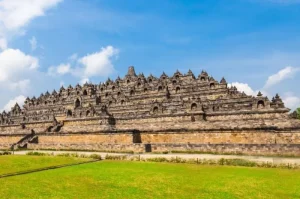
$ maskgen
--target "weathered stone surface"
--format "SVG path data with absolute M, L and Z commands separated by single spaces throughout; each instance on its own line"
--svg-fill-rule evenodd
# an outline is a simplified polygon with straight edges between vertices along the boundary
M 8 148 L 17 143 L 25 136 L 33 132 L 38 136 L 34 143 L 28 141 L 27 148 L 40 148 L 102 150 L 108 149 L 115 150 L 146 151 L 145 144 L 154 151 L 193 150 L 218 152 L 220 150 L 253 154 L 258 153 L 275 154 L 298 154 L 300 149 L 300 121 L 288 116 L 289 109 L 285 108 L 284 104 L 278 94 L 271 101 L 260 93 L 255 97 L 240 92 L 234 87 L 228 88 L 225 78 L 218 82 L 204 71 L 196 77 L 191 71 L 184 75 L 177 71 L 170 77 L 163 73 L 159 78 L 152 76 L 146 77 L 142 74 L 136 75 L 134 68 L 130 66 L 127 75 L 123 78 L 118 78 L 114 81 L 109 79 L 105 82 L 97 85 L 87 83 L 82 86 L 78 85 L 66 88 L 62 87 L 59 91 L 47 92 L 37 97 L 27 98 L 22 109 L 17 103 L 8 113 L 4 112 L 0 115 L 0 148 Z

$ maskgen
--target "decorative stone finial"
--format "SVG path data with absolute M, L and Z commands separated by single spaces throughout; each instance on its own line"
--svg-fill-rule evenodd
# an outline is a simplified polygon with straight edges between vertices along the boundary
M 136 76 L 136 75 L 135 71 L 134 66 L 129 66 L 127 76 Z
M 220 82 L 222 84 L 227 84 L 227 82 L 224 77 L 223 77 Z
M 208 76 L 208 73 L 206 71 L 202 70 L 201 75 L 202 76 Z
M 175 73 L 174 72 L 174 77 L 177 76 L 182 76 L 182 75 L 178 69 L 177 69 Z
M 263 96 L 261 95 L 263 94 L 259 91 L 257 95 L 259 97 Z
M 161 79 L 163 77 L 167 77 L 166 73 L 164 71 L 161 76 Z
M 192 71 L 189 69 L 187 74 L 190 75 L 194 75 Z

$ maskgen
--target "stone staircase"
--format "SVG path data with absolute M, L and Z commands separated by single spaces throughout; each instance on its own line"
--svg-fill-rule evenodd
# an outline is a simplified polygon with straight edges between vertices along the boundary
M 53 124 L 51 126 L 47 127 L 48 128 L 44 131 L 45 133 L 50 132 L 59 132 L 64 125 L 64 123 L 62 122 L 58 122 L 55 118 L 54 116 L 53 119 Z
M 27 148 L 27 144 L 30 143 L 37 143 L 38 141 L 38 137 L 35 133 L 34 130 L 31 130 L 31 134 L 26 135 L 20 140 L 16 143 L 14 143 L 11 147 L 12 150 L 22 149 L 26 149 Z

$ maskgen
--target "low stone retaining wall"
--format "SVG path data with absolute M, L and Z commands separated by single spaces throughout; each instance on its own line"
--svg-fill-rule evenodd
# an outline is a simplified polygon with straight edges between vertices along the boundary
M 18 142 L 19 140 L 23 138 L 23 136 L 0 136 L 0 149 L 10 149 L 13 144 Z
M 79 150 L 102 151 L 129 152 L 141 153 L 144 152 L 197 152 L 209 153 L 228 154 L 235 154 L 258 155 L 277 155 L 296 156 L 300 156 L 300 144 L 191 144 L 177 143 L 163 144 L 159 143 L 145 144 L 144 143 L 138 144 L 91 144 L 85 143 L 77 144 L 28 144 L 28 149 L 37 149 L 70 150 Z

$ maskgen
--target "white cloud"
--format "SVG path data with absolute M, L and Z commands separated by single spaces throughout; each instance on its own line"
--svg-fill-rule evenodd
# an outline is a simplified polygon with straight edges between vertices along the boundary
M 34 18 L 45 15 L 45 11 L 53 7 L 64 0 L 0 0 L 0 92 L 1 96 L 0 101 L 2 105 L 14 96 L 30 94 L 31 89 L 29 84 L 33 83 L 50 81 L 44 73 L 38 71 L 39 61 L 36 57 L 29 55 L 17 49 L 10 49 L 8 43 L 16 36 L 24 35 L 26 32 L 25 28 Z M 33 51 L 37 46 L 37 42 L 34 37 L 29 41 Z M 40 90 L 43 86 L 43 84 L 35 84 L 35 91 Z M 15 98 L 20 101 L 21 98 Z M 10 108 L 10 104 L 6 106 Z
M 61 74 L 65 74 L 70 72 L 71 67 L 70 64 L 62 64 L 58 66 L 57 69 L 57 73 Z
M 0 53 L 0 91 L 1 97 L 0 101 L 2 105 L 9 99 L 13 96 L 20 95 L 20 94 L 24 95 L 28 95 L 30 88 L 31 80 L 35 78 L 38 71 L 39 63 L 38 59 L 29 55 L 24 54 L 24 53 L 17 49 L 6 49 Z
M 13 106 L 17 103 L 21 106 L 19 107 L 22 107 L 25 101 L 26 97 L 22 95 L 20 95 L 14 98 L 15 99 L 9 100 L 9 101 L 4 107 L 2 110 L 3 112 L 3 110 L 8 111 L 10 111 Z
M 1 37 L 1 33 L 0 35 L 0 49 L 4 49 L 3 50 L 7 48 L 7 43 L 6 39 L 2 38 Z
M 236 87 L 238 91 L 243 92 L 245 92 L 245 94 L 253 96 L 257 96 L 258 92 L 260 92 L 265 96 L 267 96 L 271 98 L 272 97 L 268 91 L 262 89 L 260 90 L 254 90 L 246 83 L 234 82 L 230 84 L 228 84 L 229 88 L 230 86 L 234 86 Z
M 28 22 L 34 18 L 39 16 L 43 16 L 45 11 L 46 10 L 54 6 L 58 3 L 62 1 L 63 0 L 21 0 L 23 1 L 17 0 L 3 0 L 1 1 L 0 2 L 0 15 L 1 21 L 6 28 L 10 30 L 11 29 L 17 29 L 22 27 L 28 23 Z
M 24 73 L 28 73 L 30 70 L 34 70 L 39 67 L 39 63 L 38 59 L 29 55 L 24 54 L 24 53 L 17 49 L 7 49 L 0 53 L 0 61 L 1 65 L 0 70 L 0 82 L 7 81 L 19 81 L 19 77 L 24 75 Z
M 33 51 L 36 50 L 37 46 L 37 41 L 35 37 L 32 37 L 29 41 L 31 46 L 31 50 Z
M 69 64 L 61 64 L 57 66 L 52 66 L 48 68 L 48 74 L 52 76 L 61 75 L 63 75 L 71 72 L 71 65 Z
M 103 48 L 99 51 L 85 56 L 80 58 L 79 59 L 77 54 L 72 55 L 67 59 L 71 62 L 66 64 L 61 64 L 57 66 L 52 66 L 48 68 L 48 75 L 54 76 L 59 75 L 71 74 L 76 77 L 78 77 L 81 79 L 80 82 L 85 81 L 83 82 L 84 84 L 86 80 L 88 81 L 90 77 L 95 76 L 100 76 L 105 77 L 109 75 L 115 71 L 114 66 L 112 63 L 112 58 L 117 58 L 119 51 L 119 50 L 111 46 L 106 46 L 108 47 Z M 73 67 L 71 65 L 71 63 L 74 62 L 75 61 L 80 65 Z
M 278 72 L 277 73 L 270 76 L 268 78 L 264 87 L 266 89 L 271 87 L 277 84 L 286 79 L 292 78 L 295 74 L 295 73 L 299 71 L 299 68 L 295 68 L 290 66 L 288 66 Z
M 89 54 L 79 59 L 78 62 L 82 64 L 83 67 L 80 68 L 82 72 L 84 73 L 79 75 L 83 78 L 88 78 L 94 76 L 107 76 L 113 72 L 115 71 L 114 67 L 111 61 L 112 58 L 116 58 L 119 52 L 119 50 L 111 46 L 106 46 L 108 47 L 103 48 L 98 52 L 91 54 Z
M 230 84 L 227 85 L 230 86 L 234 86 L 236 87 L 238 91 L 244 92 L 248 95 L 253 95 L 254 97 L 257 93 L 257 91 L 254 91 L 249 85 L 245 83 L 234 82 Z
M 284 102 L 286 107 L 290 108 L 292 111 L 299 107 L 300 107 L 300 97 L 295 96 L 293 93 L 285 93 L 283 97 L 283 102 Z
M 272 96 L 268 91 L 268 89 L 286 79 L 293 77 L 294 74 L 299 71 L 299 68 L 296 68 L 288 66 L 290 67 L 286 67 L 275 74 L 270 76 L 269 77 L 264 87 L 261 91 L 264 95 L 269 97 L 270 99 Z M 296 108 L 300 107 L 300 97 L 297 96 L 290 92 L 288 92 L 283 95 L 282 99 L 285 104 L 285 106 L 291 109 L 291 110 L 295 110 Z M 233 82 L 233 83 L 227 85 L 230 86 L 236 86 L 239 91 L 244 91 L 246 94 L 255 96 L 258 92 L 258 90 L 254 91 L 248 84 L 244 83 L 237 82 Z
M 27 93 L 28 89 L 29 91 L 30 84 L 30 80 L 28 79 L 23 79 L 25 80 L 21 80 L 16 82 L 12 82 L 9 86 L 11 90 L 15 90 L 18 89 L 22 92 L 20 93 Z
M 87 82 L 89 82 L 89 79 L 88 78 L 84 78 L 80 80 L 80 84 L 82 85 L 86 83 Z
M 1 0 L 0 3 L 0 48 L 5 49 L 7 46 L 7 38 L 14 34 L 21 34 L 25 32 L 20 29 L 29 23 L 33 19 L 37 17 L 45 15 L 45 11 L 61 2 L 63 0 Z

